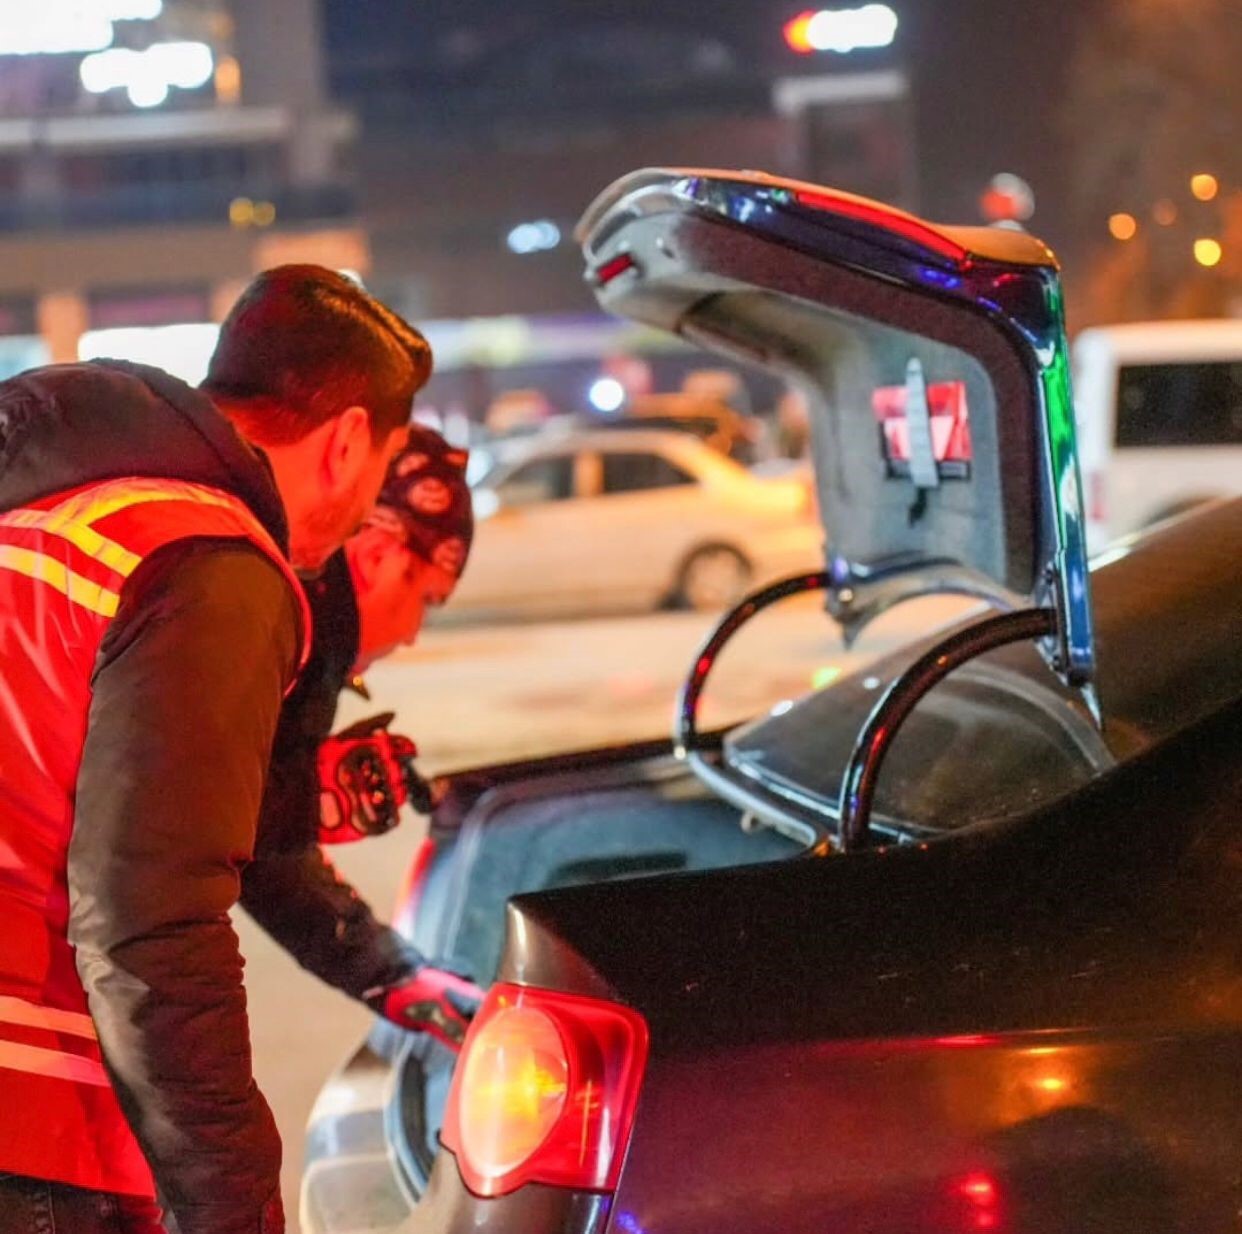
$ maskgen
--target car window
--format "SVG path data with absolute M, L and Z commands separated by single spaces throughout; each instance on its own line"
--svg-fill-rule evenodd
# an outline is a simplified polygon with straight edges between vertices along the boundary
M 1119 374 L 1115 440 L 1118 447 L 1145 447 L 1242 445 L 1242 362 L 1214 362 L 1130 365 L 1122 367 Z
M 661 455 L 648 452 L 618 453 L 609 452 L 603 455 L 603 493 L 613 494 L 671 487 L 693 483 L 693 477 L 688 473 Z
M 503 503 L 508 506 L 518 506 L 565 499 L 573 496 L 574 457 L 570 455 L 558 455 L 531 460 L 515 468 L 499 486 L 498 493 Z

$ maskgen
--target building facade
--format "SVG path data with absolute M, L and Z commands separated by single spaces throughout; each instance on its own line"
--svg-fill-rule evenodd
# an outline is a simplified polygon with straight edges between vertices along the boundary
M 101 0 L 96 6 L 68 6 L 77 16 L 29 17 L 0 35 L 0 359 L 0 377 L 35 363 L 117 352 L 163 364 L 194 378 L 209 353 L 213 330 L 247 280 L 261 268 L 289 260 L 316 260 L 366 273 L 370 251 L 358 216 L 354 161 L 356 127 L 350 114 L 327 101 L 316 7 L 311 0 Z

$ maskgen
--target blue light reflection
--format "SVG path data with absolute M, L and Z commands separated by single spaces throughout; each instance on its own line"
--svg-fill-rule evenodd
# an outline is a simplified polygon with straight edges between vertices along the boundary
M 963 281 L 961 276 L 929 266 L 924 265 L 919 267 L 919 273 L 924 281 L 949 290 L 957 290 L 961 288 Z

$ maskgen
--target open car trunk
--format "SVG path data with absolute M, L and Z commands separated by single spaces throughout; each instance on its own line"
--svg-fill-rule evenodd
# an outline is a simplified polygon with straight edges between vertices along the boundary
M 1085 549 L 1061 300 L 1055 259 L 1043 245 L 1026 234 L 941 228 L 849 195 L 753 173 L 655 169 L 624 177 L 591 205 L 578 230 L 598 299 L 607 309 L 794 381 L 810 405 L 815 468 L 827 541 L 831 607 L 851 633 L 898 598 L 933 589 L 977 594 L 999 607 L 1049 606 L 1059 618 L 1044 658 L 1063 681 L 1085 687 L 1094 669 Z
M 418 894 L 418 911 L 406 917 L 410 937 L 419 950 L 487 985 L 494 979 L 504 945 L 507 901 L 515 895 L 658 874 L 729 868 L 791 858 L 805 851 L 807 841 L 747 822 L 736 807 L 714 796 L 665 745 L 661 754 L 655 744 L 552 760 L 464 776 L 438 811 L 430 838 L 433 848 Z M 398 1079 L 390 1098 L 387 1121 L 406 1182 L 417 1194 L 425 1188 L 435 1151 L 455 1055 L 428 1036 L 394 1035 L 379 1028 L 380 1048 L 396 1050 Z

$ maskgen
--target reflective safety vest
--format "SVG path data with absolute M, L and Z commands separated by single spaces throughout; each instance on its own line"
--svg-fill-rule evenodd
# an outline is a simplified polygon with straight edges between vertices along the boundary
M 180 538 L 208 536 L 244 539 L 259 547 L 286 575 L 303 610 L 303 663 L 310 639 L 310 617 L 301 588 L 275 542 L 243 502 L 217 489 L 184 482 L 141 478 L 95 483 L 0 515 L 0 1175 L 11 1173 L 121 1194 L 153 1196 L 152 1176 L 108 1080 L 68 936 L 67 851 L 73 826 L 75 787 L 86 734 L 96 656 L 129 578 L 149 553 Z

